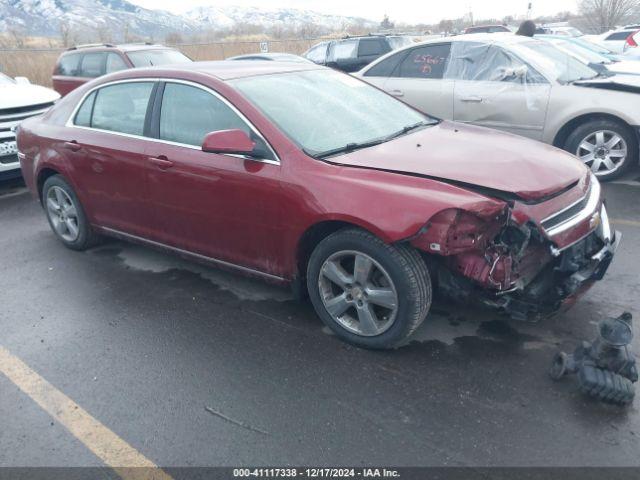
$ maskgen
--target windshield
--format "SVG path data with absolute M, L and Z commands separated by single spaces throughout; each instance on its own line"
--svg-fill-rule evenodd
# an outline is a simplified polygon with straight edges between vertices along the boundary
M 180 52 L 175 50 L 168 49 L 164 50 L 158 49 L 154 49 L 150 50 L 144 50 L 127 52 L 127 55 L 135 67 L 144 67 L 180 63 L 192 62 L 193 61 Z
M 541 41 L 533 41 L 512 44 L 510 48 L 524 59 L 537 65 L 549 75 L 553 76 L 555 80 L 561 83 L 569 83 L 578 80 L 594 78 L 598 76 L 597 72 L 575 58 L 551 44 Z
M 415 42 L 409 37 L 402 36 L 398 36 L 396 37 L 387 37 L 387 39 L 392 50 L 395 50 L 411 44 Z
M 13 84 L 16 82 L 11 78 L 9 77 L 4 74 L 0 73 L 0 84 Z
M 288 136 L 294 142 L 310 155 L 321 156 L 338 149 L 355 150 L 356 146 L 376 141 L 380 142 L 402 133 L 405 127 L 414 127 L 419 124 L 432 124 L 434 120 L 375 88 L 348 75 L 330 70 L 316 70 L 311 71 L 259 76 L 239 79 L 230 82 Z
M 602 64 L 607 64 L 612 62 L 605 57 L 570 41 L 551 39 L 551 43 L 568 53 L 587 63 Z
M 573 38 L 573 42 L 585 48 L 600 54 L 603 55 L 608 55 L 613 53 L 612 51 L 602 46 L 581 38 Z

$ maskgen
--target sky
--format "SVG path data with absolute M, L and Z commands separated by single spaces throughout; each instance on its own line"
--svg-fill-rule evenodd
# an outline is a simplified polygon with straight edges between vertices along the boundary
M 577 0 L 400 0 L 373 1 L 369 0 L 226 0 L 130 0 L 131 2 L 146 8 L 167 10 L 179 14 L 195 7 L 208 5 L 223 6 L 233 5 L 242 6 L 256 6 L 264 8 L 294 8 L 314 10 L 320 13 L 362 17 L 375 20 L 381 19 L 386 14 L 394 21 L 416 24 L 421 23 L 433 24 L 444 18 L 458 18 L 472 10 L 475 18 L 502 18 L 508 15 L 525 15 L 529 1 L 532 3 L 532 16 L 553 14 L 562 11 L 577 11 Z

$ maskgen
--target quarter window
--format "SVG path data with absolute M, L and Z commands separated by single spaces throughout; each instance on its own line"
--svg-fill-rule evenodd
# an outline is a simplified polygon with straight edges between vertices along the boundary
M 108 53 L 106 63 L 106 73 L 110 73 L 122 70 L 129 68 L 124 61 L 121 56 L 115 53 Z
M 163 94 L 160 118 L 160 139 L 195 146 L 201 146 L 205 136 L 211 132 L 230 129 L 241 129 L 249 134 L 253 133 L 248 126 L 233 110 L 217 97 L 199 88 L 187 85 L 172 83 L 167 83 Z
M 430 45 L 412 49 L 399 66 L 395 76 L 406 78 L 442 79 L 449 57 L 451 48 L 451 44 L 439 44 L 437 45 Z
M 75 125 L 88 127 L 91 126 L 91 116 L 96 95 L 96 92 L 94 91 L 87 97 L 78 111 L 76 115 L 74 123 Z
M 150 82 L 131 82 L 103 87 L 97 91 L 90 127 L 134 135 L 143 135 L 147 109 L 154 84 Z

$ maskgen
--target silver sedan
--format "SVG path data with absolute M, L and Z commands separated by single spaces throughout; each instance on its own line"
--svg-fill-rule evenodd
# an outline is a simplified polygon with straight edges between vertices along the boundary
M 356 75 L 421 110 L 437 117 L 498 129 L 549 143 L 576 154 L 602 181 L 618 177 L 638 163 L 638 136 L 640 132 L 640 111 L 637 107 L 640 97 L 640 76 L 613 75 L 606 78 L 546 41 L 508 34 L 479 34 L 437 39 L 413 45 L 391 53 L 370 64 Z

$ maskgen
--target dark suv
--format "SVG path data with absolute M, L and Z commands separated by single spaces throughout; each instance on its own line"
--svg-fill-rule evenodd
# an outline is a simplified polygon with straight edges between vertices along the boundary
M 406 36 L 394 35 L 369 35 L 358 37 L 348 37 L 338 40 L 321 42 L 308 50 L 303 56 L 317 64 L 324 65 L 346 72 L 355 72 L 387 53 L 412 43 L 412 39 Z
M 120 70 L 132 68 L 168 64 L 191 62 L 192 60 L 177 50 L 165 46 L 145 43 L 139 44 L 112 45 L 108 44 L 91 44 L 75 46 L 70 48 L 61 54 L 56 63 L 52 78 L 53 87 L 59 94 L 63 96 L 91 79 Z

